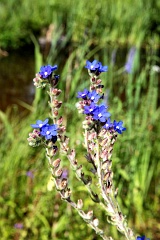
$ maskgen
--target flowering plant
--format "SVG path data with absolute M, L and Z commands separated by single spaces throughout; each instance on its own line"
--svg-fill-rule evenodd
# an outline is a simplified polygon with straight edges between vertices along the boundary
M 62 104 L 62 102 L 58 100 L 61 90 L 57 88 L 57 86 L 59 79 L 59 75 L 55 75 L 54 72 L 57 68 L 57 64 L 53 67 L 49 65 L 41 67 L 40 71 L 33 80 L 36 87 L 41 88 L 48 87 L 49 89 L 48 93 L 50 97 L 49 105 L 51 109 L 51 115 L 50 117 L 53 123 L 49 125 L 49 119 L 41 120 L 37 120 L 35 124 L 30 124 L 34 130 L 29 135 L 28 141 L 30 146 L 34 147 L 41 146 L 45 147 L 50 169 L 52 174 L 57 191 L 60 193 L 62 199 L 72 206 L 89 226 L 95 230 L 96 234 L 100 235 L 102 239 L 109 240 L 114 239 L 106 235 L 105 231 L 99 228 L 99 220 L 91 210 L 86 213 L 83 210 L 83 201 L 81 198 L 76 202 L 73 201 L 71 192 L 68 181 L 68 177 L 65 173 L 65 169 L 61 168 L 61 159 L 56 157 L 57 154 L 63 152 L 69 160 L 71 166 L 75 173 L 77 178 L 85 185 L 93 201 L 98 203 L 105 211 L 109 218 L 109 222 L 115 225 L 120 232 L 129 240 L 145 240 L 145 237 L 136 237 L 132 230 L 128 227 L 126 217 L 123 215 L 116 198 L 118 192 L 113 183 L 112 158 L 112 153 L 114 145 L 118 138 L 118 134 L 122 134 L 126 129 L 123 125 L 122 121 L 111 120 L 111 115 L 108 111 L 108 107 L 103 101 L 104 97 L 102 80 L 99 78 L 101 73 L 106 72 L 108 67 L 95 60 L 93 62 L 87 61 L 85 68 L 87 68 L 90 78 L 90 88 L 76 94 L 79 101 L 76 105 L 79 113 L 84 115 L 84 120 L 82 124 L 84 136 L 84 145 L 86 149 L 86 159 L 92 166 L 93 177 L 97 183 L 97 190 L 93 192 L 92 179 L 85 176 L 82 164 L 81 166 L 76 158 L 76 153 L 75 149 L 70 149 L 69 144 L 69 139 L 65 134 L 65 127 L 63 124 L 63 117 L 59 116 L 59 110 Z

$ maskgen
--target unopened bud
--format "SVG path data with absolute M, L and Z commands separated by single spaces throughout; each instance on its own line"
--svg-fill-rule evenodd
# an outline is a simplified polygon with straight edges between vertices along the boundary
M 94 226 L 97 227 L 99 225 L 99 221 L 96 217 L 93 221 Z
M 53 112 L 53 117 L 57 117 L 58 115 L 58 110 L 57 110 Z
M 60 190 L 64 190 L 67 186 L 67 179 L 63 178 L 60 183 L 59 186 Z
M 57 121 L 57 125 L 61 125 L 63 121 L 63 117 L 61 116 Z
M 82 172 L 82 165 L 78 166 L 78 167 L 76 171 L 77 175 L 80 176 L 81 176 Z
M 55 168 L 59 167 L 61 160 L 62 159 L 56 159 L 56 160 L 52 162 L 52 166 Z
M 62 103 L 62 101 L 57 101 L 59 100 L 55 99 L 52 101 L 52 107 L 59 108 L 61 107 Z
M 99 79 L 95 82 L 98 84 L 99 84 L 103 81 L 100 79 Z
M 70 198 L 71 195 L 71 191 L 69 187 L 65 192 L 63 196 L 66 200 L 67 199 Z
M 86 214 L 86 219 L 91 220 L 93 217 L 93 211 L 92 210 L 90 211 Z
M 63 170 L 61 169 L 57 169 L 59 170 L 55 171 L 55 176 L 59 178 L 60 177 L 62 176 Z
M 53 90 L 52 88 L 51 94 L 54 96 L 58 96 L 62 91 L 60 89 L 54 88 Z
M 83 205 L 83 203 L 82 199 L 78 199 L 77 203 L 77 207 L 78 209 L 82 209 Z

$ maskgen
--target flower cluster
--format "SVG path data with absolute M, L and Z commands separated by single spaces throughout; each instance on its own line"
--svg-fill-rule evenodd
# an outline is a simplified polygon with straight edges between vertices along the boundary
M 45 86 L 49 83 L 55 86 L 57 83 L 59 79 L 59 75 L 55 75 L 55 73 L 53 76 L 53 72 L 58 68 L 57 65 L 53 66 L 49 65 L 45 66 L 43 66 L 40 68 L 40 72 L 36 74 L 35 78 L 33 79 L 34 85 L 38 88 L 42 88 L 47 87 Z
M 41 78 L 45 79 L 49 77 L 50 76 L 52 75 L 50 74 L 54 73 L 52 72 L 58 68 L 57 65 L 53 66 L 53 67 L 49 65 L 45 66 L 43 66 L 40 68 L 40 72 L 39 73 L 41 77 Z
M 78 92 L 77 96 L 78 98 L 82 98 L 82 101 L 79 102 L 78 109 L 88 116 L 91 116 L 93 121 L 97 121 L 102 124 L 100 125 L 104 128 L 108 130 L 112 130 L 117 132 L 120 134 L 124 131 L 127 129 L 122 126 L 123 124 L 123 122 L 122 121 L 118 122 L 114 120 L 113 123 L 110 120 L 110 118 L 111 114 L 107 111 L 108 107 L 103 104 L 97 104 L 100 99 L 103 99 L 103 95 L 98 94 L 96 90 L 90 91 L 86 89 L 83 90 L 85 91 L 79 92 Z
M 42 143 L 42 139 L 44 136 L 45 140 L 51 140 L 54 144 L 57 140 L 57 125 L 55 124 L 51 124 L 53 125 L 48 124 L 49 119 L 47 119 L 43 121 L 39 120 L 36 121 L 36 124 L 32 124 L 30 125 L 34 128 L 33 133 L 30 133 L 29 136 L 28 140 L 29 144 L 30 145 L 34 147 L 38 146 Z
M 87 68 L 90 74 L 91 73 L 92 73 L 96 75 L 97 76 L 101 74 L 99 73 L 106 72 L 108 68 L 107 66 L 102 66 L 101 62 L 99 62 L 96 60 L 92 61 L 94 62 L 86 61 L 86 65 L 85 68 Z
M 49 87 L 49 91 L 47 91 L 50 97 L 49 105 L 51 109 L 51 117 L 54 124 L 49 124 L 49 119 L 41 120 L 37 120 L 35 124 L 30 124 L 34 131 L 29 134 L 28 142 L 30 146 L 34 147 L 42 145 L 46 150 L 46 156 L 48 159 L 50 168 L 56 188 L 60 194 L 62 199 L 68 202 L 72 207 L 76 209 L 82 218 L 104 239 L 113 239 L 110 237 L 105 237 L 103 230 L 98 228 L 99 220 L 94 217 L 92 210 L 85 214 L 82 209 L 83 205 L 82 199 L 79 199 L 77 203 L 72 200 L 71 191 L 69 187 L 68 170 L 63 168 L 59 156 L 56 158 L 56 153 L 65 153 L 70 163 L 72 168 L 76 173 L 77 178 L 85 184 L 91 196 L 92 200 L 98 203 L 103 201 L 104 208 L 110 218 L 110 223 L 116 225 L 117 229 L 125 235 L 127 239 L 148 240 L 150 240 L 144 236 L 135 236 L 131 229 L 127 227 L 127 223 L 116 200 L 117 192 L 114 187 L 113 181 L 112 160 L 112 153 L 114 144 L 117 138 L 117 133 L 122 134 L 126 129 L 123 125 L 122 121 L 117 122 L 115 119 L 112 123 L 110 117 L 111 115 L 108 111 L 108 106 L 104 102 L 104 98 L 102 80 L 98 77 L 102 72 L 106 72 L 108 68 L 107 66 L 102 66 L 102 63 L 95 60 L 92 62 L 86 60 L 86 67 L 90 76 L 90 90 L 85 89 L 81 92 L 78 92 L 77 96 L 80 100 L 77 106 L 79 112 L 85 114 L 85 120 L 83 121 L 84 135 L 84 145 L 87 151 L 86 158 L 88 163 L 92 165 L 91 171 L 94 175 L 94 179 L 97 179 L 97 184 L 98 188 L 94 193 L 92 189 L 92 176 L 86 176 L 83 171 L 83 166 L 78 164 L 76 157 L 76 152 L 73 148 L 71 151 L 69 144 L 69 139 L 65 134 L 65 126 L 62 125 L 63 121 L 63 117 L 59 117 L 59 109 L 63 103 L 57 99 L 62 90 L 56 88 L 60 76 L 52 73 L 57 69 L 57 65 L 53 66 L 49 65 L 41 67 L 39 72 L 34 79 L 34 85 L 38 88 L 44 88 L 47 84 Z M 34 176 L 32 171 L 28 171 L 26 176 L 33 178 Z M 58 146 L 54 143 L 57 141 L 58 136 Z M 101 197 L 98 196 L 100 192 Z

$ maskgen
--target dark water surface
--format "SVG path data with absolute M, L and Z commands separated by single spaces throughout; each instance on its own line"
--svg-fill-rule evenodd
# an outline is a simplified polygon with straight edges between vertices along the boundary
M 32 103 L 34 97 L 34 93 L 35 89 L 32 81 L 35 75 L 34 53 L 34 49 L 28 48 L 30 49 L 24 49 L 20 51 L 16 51 L 8 52 L 8 56 L 0 56 L 0 110 L 4 111 L 8 108 L 6 107 L 11 107 L 16 104 L 22 111 L 23 107 L 21 105 L 20 101 L 30 104 Z

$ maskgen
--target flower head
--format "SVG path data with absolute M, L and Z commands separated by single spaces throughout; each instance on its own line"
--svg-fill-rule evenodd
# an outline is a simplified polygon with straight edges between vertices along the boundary
M 14 228 L 18 229 L 22 229 L 23 228 L 23 224 L 21 223 L 16 223 L 14 226 Z
M 88 69 L 90 73 L 94 73 L 97 77 L 100 73 L 105 72 L 106 72 L 108 68 L 107 66 L 102 66 L 102 63 L 97 61 L 98 60 L 93 60 L 95 61 L 91 62 L 87 60 L 86 63 L 85 69 L 86 68 Z
M 43 79 L 44 77 L 44 79 L 49 77 L 52 73 L 52 72 L 58 68 L 57 65 L 56 65 L 52 67 L 51 65 L 46 65 L 48 66 L 42 66 L 40 69 L 39 75 L 40 74 Z
M 26 176 L 30 177 L 29 178 L 33 179 L 34 177 L 33 171 L 30 170 L 26 172 Z
M 91 62 L 87 60 L 86 63 L 85 69 L 86 68 L 89 70 L 94 71 L 98 69 L 99 65 L 98 61 L 96 60 L 95 60 L 92 62 Z
M 93 112 L 97 107 L 98 106 L 94 104 L 96 103 L 92 102 L 88 107 L 88 105 L 84 106 L 84 114 L 92 114 Z
M 122 134 L 122 131 L 125 131 L 127 129 L 125 128 L 123 126 L 122 127 L 123 123 L 122 121 L 116 122 L 116 120 L 114 120 L 113 125 L 115 131 L 116 131 L 120 134 Z
M 101 97 L 94 89 L 93 91 L 88 93 L 88 98 L 95 103 L 99 102 L 98 101 Z
M 47 125 L 49 120 L 47 119 L 43 121 L 39 120 L 36 121 L 36 124 L 31 124 L 31 127 L 36 128 L 40 128 L 40 130 L 43 126 Z
M 78 92 L 77 97 L 78 98 L 86 99 L 88 95 L 89 91 L 86 89 L 85 88 L 83 92 Z
M 106 121 L 104 126 L 103 127 L 103 128 L 108 130 L 112 128 L 113 127 L 113 123 L 111 121 L 109 117 L 107 120 L 108 121 Z
M 108 68 L 107 66 L 102 66 L 102 63 L 101 62 L 97 63 L 99 64 L 98 71 L 99 73 L 104 72 L 105 72 L 109 69 Z
M 47 141 L 48 140 L 53 138 L 56 142 L 57 136 L 57 125 L 55 124 L 51 124 L 53 125 L 46 125 L 41 128 L 41 135 L 45 137 Z
M 96 107 L 94 111 L 93 112 L 93 119 L 95 120 L 99 120 L 101 122 L 105 122 L 108 117 L 110 117 L 110 113 L 106 111 L 107 107 L 106 106 L 102 104 L 102 105 Z
M 150 239 L 145 237 L 145 236 L 140 237 L 139 235 L 136 239 L 137 240 L 150 240 Z

